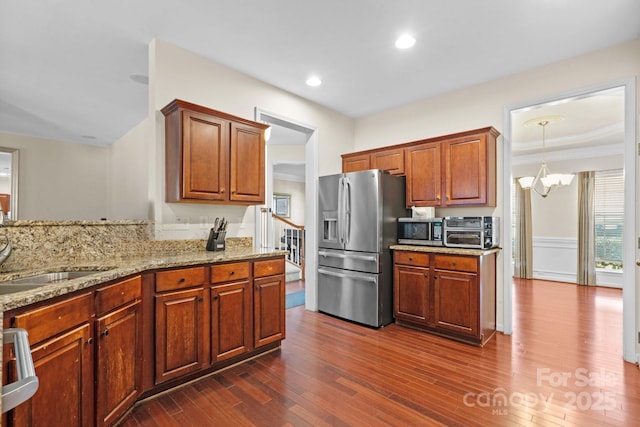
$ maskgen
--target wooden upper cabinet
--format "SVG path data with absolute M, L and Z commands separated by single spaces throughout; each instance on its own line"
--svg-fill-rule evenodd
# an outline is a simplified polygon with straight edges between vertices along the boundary
M 496 202 L 496 151 L 495 136 L 491 139 L 489 134 L 474 135 L 450 140 L 443 143 L 445 178 L 445 198 L 444 202 L 445 206 L 464 205 L 478 205 L 495 206 Z
M 406 175 L 406 206 L 444 207 L 465 206 L 496 206 L 496 140 L 499 135 L 498 131 L 492 127 L 479 129 L 371 150 L 342 155 L 342 173 L 371 169 L 383 169 L 394 175 Z
M 404 175 L 405 171 L 405 165 L 404 152 L 403 148 L 387 148 L 364 153 L 355 153 L 342 155 L 342 172 L 344 173 L 372 169 L 379 169 L 387 171 L 391 174 L 396 175 Z
M 248 125 L 237 123 L 231 123 L 230 154 L 230 191 L 229 200 L 235 202 L 264 203 L 265 195 L 265 142 L 263 130 Z
M 406 176 L 406 203 L 408 207 L 413 206 L 440 206 L 442 201 L 441 154 L 441 147 L 438 142 L 417 145 L 407 148 L 405 154 Z
M 371 154 L 371 169 L 379 169 L 388 171 L 392 175 L 405 175 L 405 166 L 404 149 L 400 148 L 396 148 L 394 149 L 386 149 L 375 152 Z
M 437 207 L 470 206 L 496 206 L 496 139 L 499 134 L 494 128 L 485 128 L 475 131 L 466 132 L 426 141 L 422 144 L 412 145 L 406 148 L 405 157 L 407 183 L 406 206 L 433 206 Z
M 342 173 L 354 172 L 371 169 L 371 163 L 370 154 L 343 154 L 342 157 Z
M 165 152 L 166 202 L 198 203 L 255 204 L 264 204 L 265 137 L 263 132 L 268 126 L 194 104 L 179 100 L 175 100 L 162 109 L 165 119 Z

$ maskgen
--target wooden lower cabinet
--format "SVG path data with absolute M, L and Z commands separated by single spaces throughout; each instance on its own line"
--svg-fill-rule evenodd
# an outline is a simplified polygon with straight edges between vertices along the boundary
M 496 255 L 495 251 L 479 251 L 478 255 L 459 255 L 406 251 L 394 251 L 394 314 L 397 324 L 421 329 L 477 345 L 483 345 L 495 334 L 496 318 Z
M 87 322 L 63 334 L 32 346 L 32 356 L 39 383 L 38 389 L 33 397 L 10 412 L 7 421 L 10 426 L 70 426 L 93 426 L 93 351 L 91 325 Z M 15 371 L 14 362 L 10 364 L 10 373 Z M 10 378 L 11 383 L 16 378 Z
M 155 339 L 156 371 L 155 380 L 156 384 L 202 369 L 205 364 L 205 333 L 204 288 L 191 289 L 155 295 Z
M 97 319 L 96 324 L 96 340 L 97 344 L 96 361 L 96 388 L 97 392 L 96 419 L 96 426 L 110 425 L 115 421 L 134 403 L 141 393 L 141 316 L 141 303 L 139 299 Z
M 256 348 L 271 343 L 279 341 L 285 338 L 285 275 L 284 258 L 273 260 L 258 261 L 254 262 L 254 346 Z
M 426 268 L 397 265 L 394 269 L 394 311 L 396 319 L 403 319 L 412 322 L 420 323 L 425 325 L 429 323 L 430 291 L 429 269 Z
M 39 389 L 31 399 L 2 415 L 2 426 L 105 426 L 117 424 L 120 417 L 134 405 L 137 400 L 178 384 L 184 379 L 192 379 L 203 373 L 207 373 L 276 347 L 285 336 L 285 290 L 284 257 L 271 258 L 150 272 L 103 284 L 68 295 L 4 312 L 3 328 L 15 327 L 27 329 L 36 373 L 39 379 Z M 11 344 L 3 346 L 2 378 L 5 385 L 16 381 L 15 357 Z
M 252 349 L 252 303 L 251 286 L 248 280 L 213 286 L 211 290 L 211 365 L 248 352 Z
M 442 270 L 436 270 L 434 276 L 434 302 L 433 321 L 436 327 L 477 338 L 479 325 L 478 312 L 479 307 L 478 294 L 477 274 Z

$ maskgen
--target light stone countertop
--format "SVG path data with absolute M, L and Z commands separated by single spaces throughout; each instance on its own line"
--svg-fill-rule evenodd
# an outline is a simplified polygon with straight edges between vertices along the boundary
M 444 247 L 430 246 L 408 245 L 391 245 L 390 250 L 436 253 L 456 255 L 460 255 L 481 256 L 499 252 L 502 248 L 480 249 L 470 249 L 464 248 Z
M 70 265 L 51 266 L 17 272 L 0 274 L 0 283 L 14 279 L 52 272 L 64 271 L 101 270 L 97 273 L 78 278 L 45 285 L 32 290 L 27 290 L 0 296 L 0 307 L 3 312 L 62 295 L 134 274 L 151 270 L 185 266 L 278 256 L 286 255 L 287 251 L 249 247 L 242 247 L 221 251 L 215 251 L 197 250 L 170 255 L 157 254 L 120 257 L 105 259 L 99 262 L 83 263 Z

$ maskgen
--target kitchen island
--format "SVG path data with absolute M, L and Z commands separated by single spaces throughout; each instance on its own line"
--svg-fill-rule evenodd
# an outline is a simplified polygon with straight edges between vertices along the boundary
M 92 270 L 88 275 L 0 296 L 0 307 L 3 313 L 3 327 L 23 327 L 27 330 L 40 387 L 33 399 L 4 414 L 3 421 L 11 420 L 11 425 L 28 424 L 27 420 L 43 418 L 67 425 L 112 425 L 140 399 L 278 348 L 285 336 L 284 313 L 284 251 L 251 247 L 251 239 L 231 240 L 225 251 L 211 252 L 204 250 L 204 242 L 146 242 L 155 249 L 104 257 L 44 265 L 40 263 L 17 270 L 0 273 L 2 284 L 24 277 L 53 272 Z M 3 385 L 14 381 L 14 358 L 12 347 L 3 345 Z M 62 393 L 61 384 L 70 385 L 69 393 Z M 53 412 L 61 419 L 50 419 Z

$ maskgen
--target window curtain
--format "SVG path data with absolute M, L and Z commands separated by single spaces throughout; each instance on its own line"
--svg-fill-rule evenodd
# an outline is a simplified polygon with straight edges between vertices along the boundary
M 595 254 L 595 206 L 594 202 L 595 172 L 589 171 L 578 173 L 578 228 L 577 283 L 580 285 L 596 285 Z
M 533 278 L 533 256 L 532 233 L 531 196 L 531 190 L 521 188 L 516 179 L 515 186 L 515 196 L 514 211 L 516 229 L 515 236 L 514 259 L 514 277 L 529 279 Z

